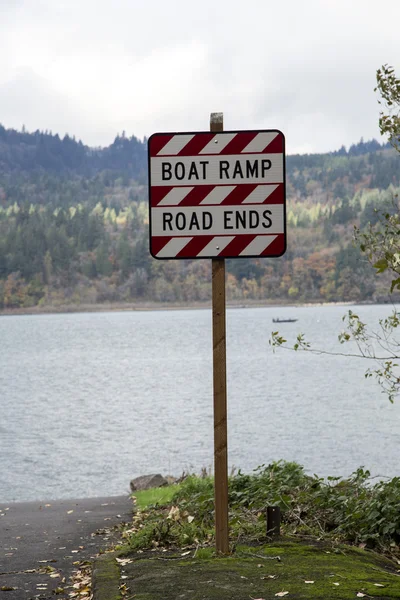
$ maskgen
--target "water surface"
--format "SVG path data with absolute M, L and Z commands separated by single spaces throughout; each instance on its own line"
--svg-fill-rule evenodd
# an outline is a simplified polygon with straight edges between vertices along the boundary
M 0 501 L 94 496 L 125 493 L 132 477 L 153 472 L 178 475 L 184 470 L 198 472 L 213 465 L 212 335 L 210 310 L 185 310 L 68 314 L 0 317 L 0 458 Z M 361 360 L 303 354 L 281 350 L 273 354 L 268 342 L 272 330 L 278 327 L 282 334 L 293 337 L 300 331 L 317 346 L 330 350 L 345 350 L 337 342 L 337 334 L 343 326 L 341 318 L 348 308 L 330 307 L 228 309 L 227 314 L 229 465 L 248 472 L 261 464 L 280 459 L 299 461 L 308 471 L 322 475 L 348 474 L 363 464 L 375 475 L 398 476 L 398 451 L 400 439 L 399 405 L 391 405 L 374 382 L 364 378 L 365 364 Z M 373 323 L 389 311 L 385 306 L 356 307 L 360 314 Z M 298 323 L 273 325 L 272 317 L 297 317 Z

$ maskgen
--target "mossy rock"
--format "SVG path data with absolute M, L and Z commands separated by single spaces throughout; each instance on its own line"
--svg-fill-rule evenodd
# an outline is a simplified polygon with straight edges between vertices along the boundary
M 193 553 L 182 557 L 183 551 L 174 554 L 159 552 L 131 555 L 132 562 L 124 566 L 124 580 L 135 600 L 225 600 L 274 599 L 280 597 L 310 600 L 314 598 L 326 600 L 345 600 L 359 597 L 381 599 L 400 598 L 400 578 L 394 563 L 369 551 L 343 546 L 337 549 L 321 544 L 283 542 L 259 547 L 239 547 L 233 556 L 212 558 L 205 552 L 198 553 L 193 559 Z

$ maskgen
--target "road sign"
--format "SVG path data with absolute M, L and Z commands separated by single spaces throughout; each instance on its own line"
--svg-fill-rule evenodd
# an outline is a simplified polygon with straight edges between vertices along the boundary
M 264 257 L 282 256 L 286 248 L 285 189 L 285 142 L 283 134 L 279 130 L 241 131 L 178 133 L 155 133 L 148 140 L 149 169 L 150 223 L 150 251 L 153 257 L 161 259 Z

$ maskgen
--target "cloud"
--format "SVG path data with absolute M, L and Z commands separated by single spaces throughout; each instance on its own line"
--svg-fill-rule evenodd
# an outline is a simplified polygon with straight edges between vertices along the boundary
M 19 122 L 55 131 L 73 133 L 92 145 L 108 144 L 118 131 L 143 137 L 159 130 L 174 131 L 208 129 L 209 112 L 224 111 L 226 128 L 280 128 L 285 132 L 291 151 L 332 149 L 377 135 L 378 105 L 373 89 L 376 68 L 387 61 L 392 65 L 400 54 L 400 41 L 395 27 L 380 27 L 389 16 L 392 23 L 400 17 L 400 3 L 396 0 L 383 0 L 377 5 L 366 6 L 361 0 L 308 0 L 302 3 L 286 0 L 273 4 L 260 0 L 203 0 L 201 5 L 179 0 L 145 2 L 137 0 L 28 0 L 16 2 L 1 0 L 0 27 L 0 116 L 5 125 L 16 126 Z
M 280 76 L 275 75 L 272 79 L 275 83 L 265 89 L 260 88 L 255 96 L 257 99 L 254 111 L 254 120 L 265 125 L 275 119 L 291 140 L 292 151 L 299 152 L 304 148 L 311 149 L 314 145 L 325 151 L 358 141 L 362 137 L 379 137 L 378 116 L 379 112 L 377 96 L 374 92 L 375 82 L 375 63 L 360 63 L 350 57 L 346 62 L 338 57 L 334 60 L 326 55 L 324 60 L 317 64 L 300 58 L 291 64 L 291 68 L 280 72 Z
M 62 135 L 68 132 L 72 135 L 75 130 L 67 127 L 74 125 L 78 129 L 85 129 L 85 124 L 80 107 L 76 106 L 69 98 L 59 93 L 50 83 L 38 75 L 30 68 L 22 68 L 15 71 L 10 79 L 0 84 L 0 115 L 4 125 L 20 129 L 24 124 L 28 130 L 52 130 Z M 60 128 L 60 123 L 65 123 L 64 127 Z M 85 131 L 89 135 L 89 130 Z

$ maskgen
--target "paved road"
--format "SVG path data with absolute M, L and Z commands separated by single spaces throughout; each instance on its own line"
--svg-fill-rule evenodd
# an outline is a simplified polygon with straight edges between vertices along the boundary
M 88 560 L 112 542 L 115 535 L 114 527 L 122 522 L 129 522 L 132 517 L 132 500 L 127 496 L 86 499 L 74 499 L 44 503 L 36 502 L 0 504 L 0 600 L 51 600 L 68 598 L 68 589 L 58 595 L 54 595 L 55 588 L 64 588 L 63 577 L 67 582 L 77 566 L 73 562 Z

